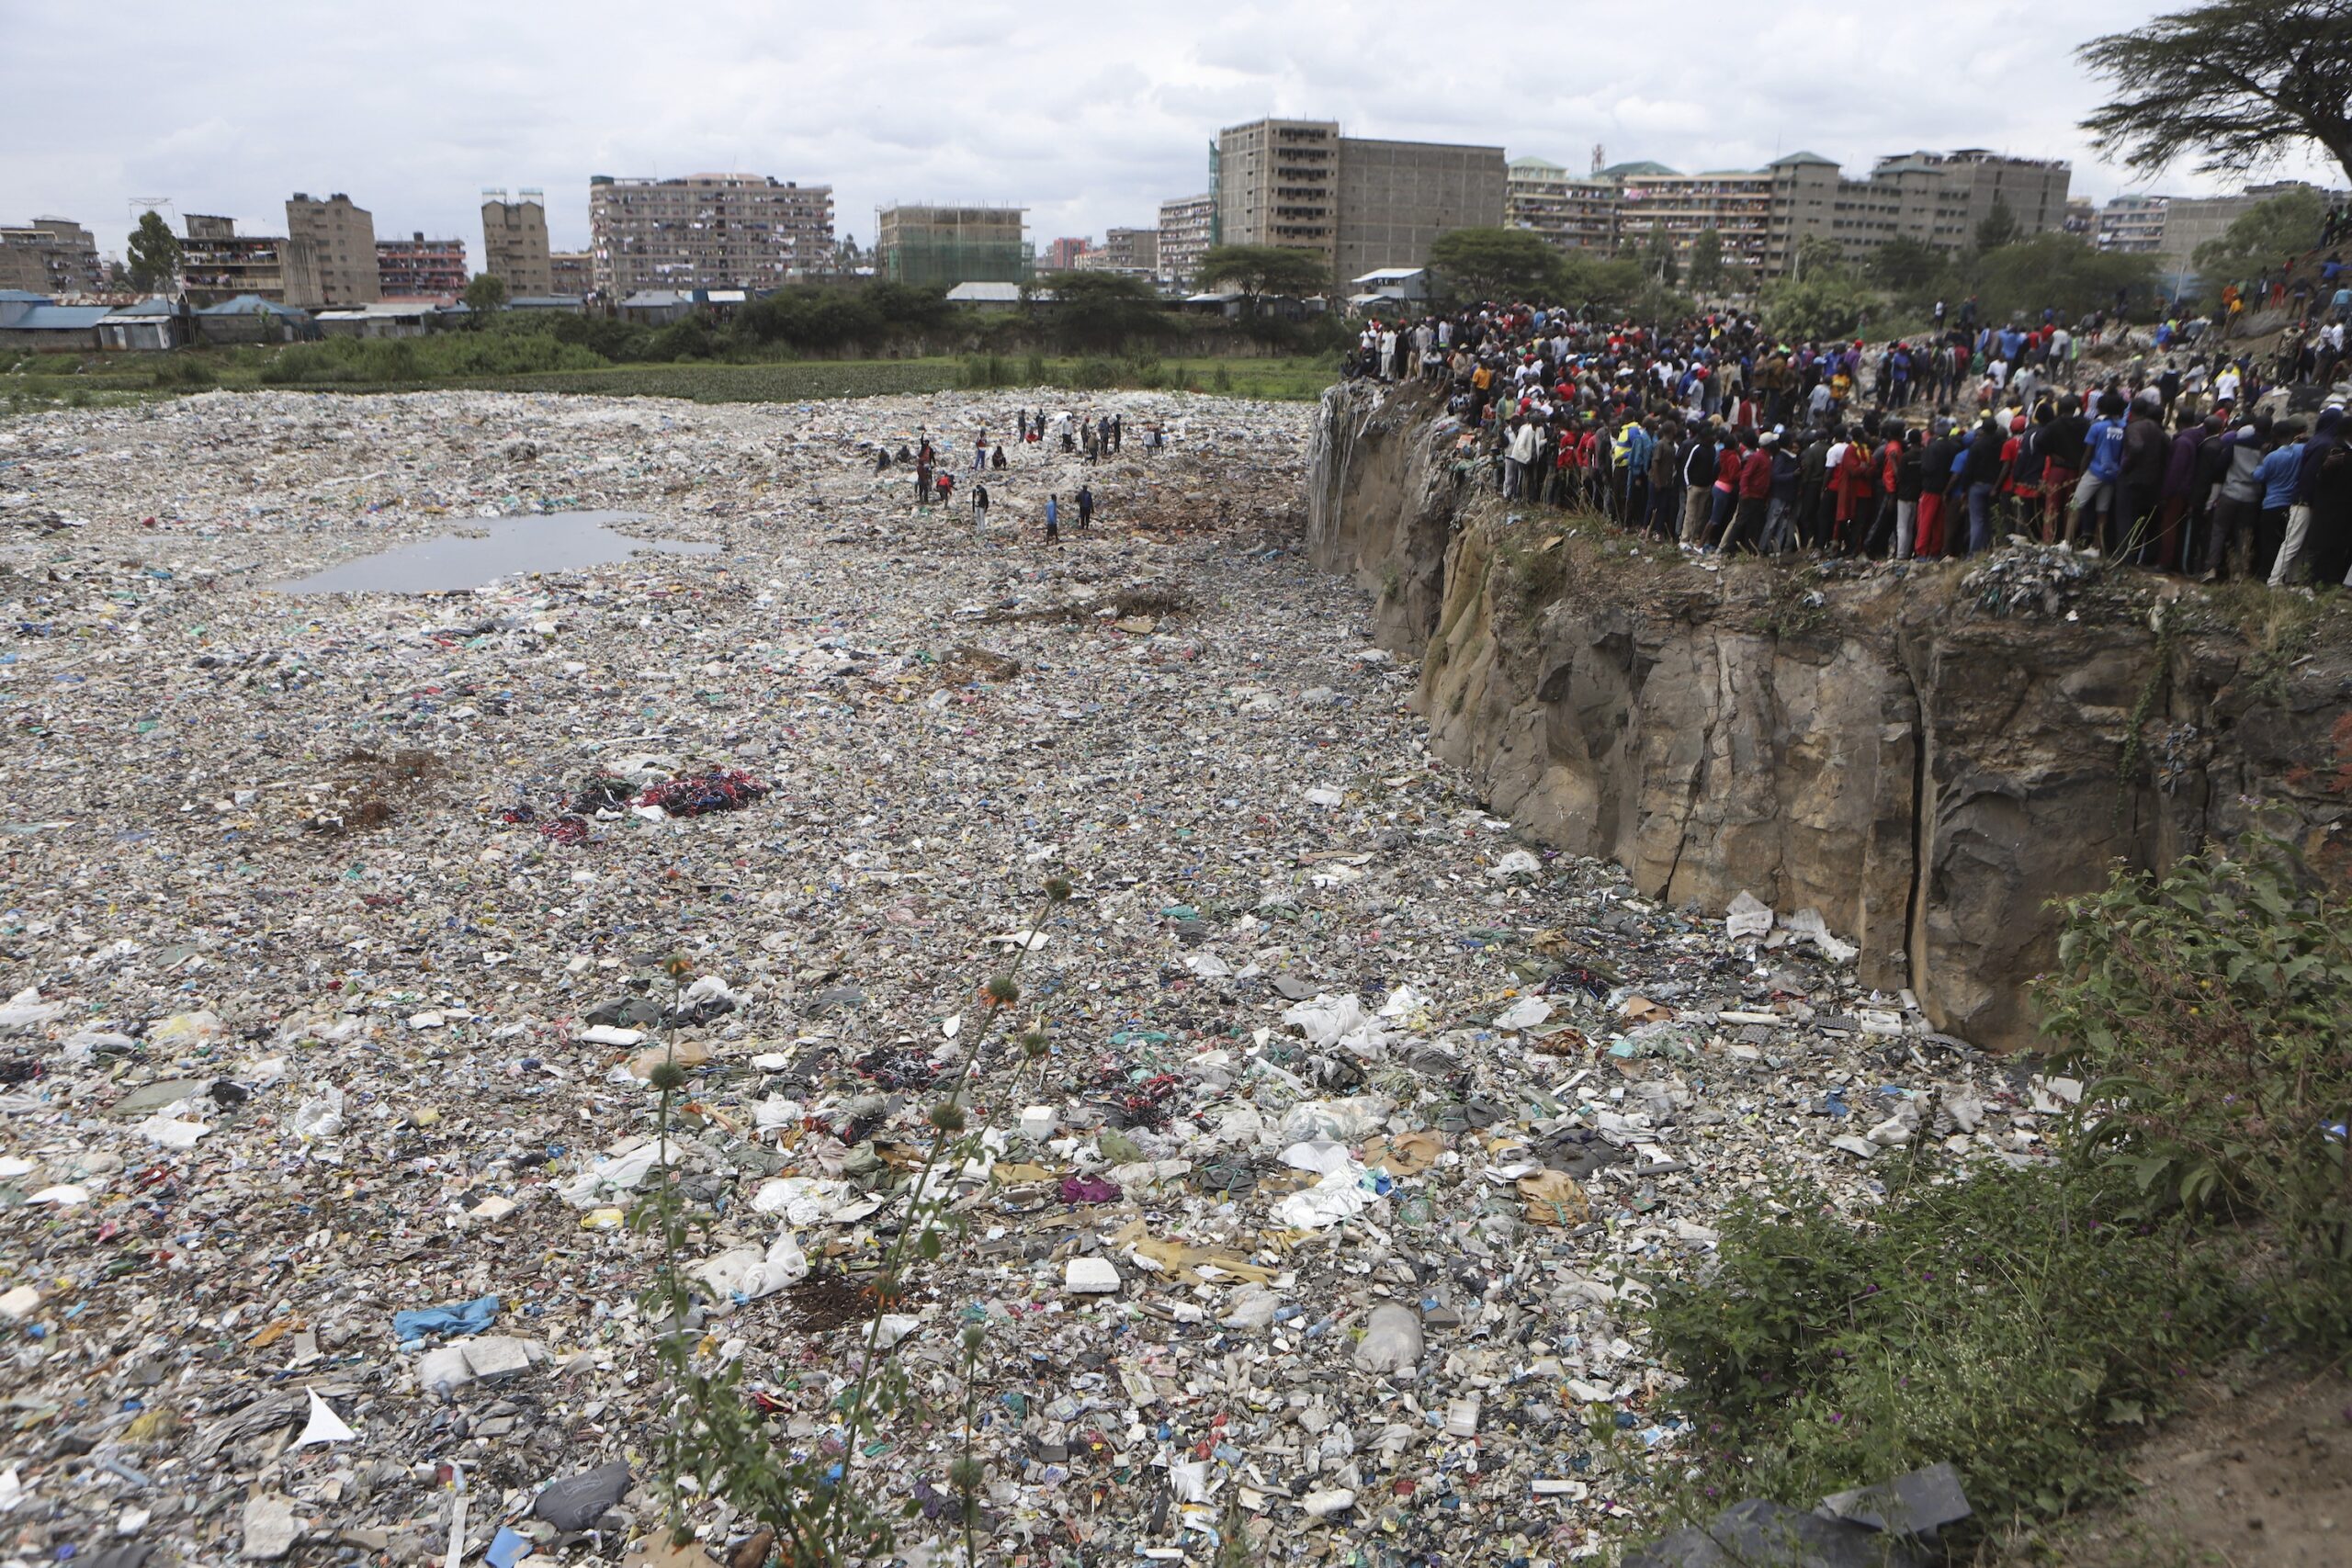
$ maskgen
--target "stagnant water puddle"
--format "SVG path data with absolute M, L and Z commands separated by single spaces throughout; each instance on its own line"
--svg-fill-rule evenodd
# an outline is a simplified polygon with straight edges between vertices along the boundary
M 496 579 L 520 573 L 571 570 L 624 561 L 639 547 L 695 555 L 716 554 L 720 547 L 713 543 L 644 538 L 622 532 L 618 525 L 647 521 L 644 514 L 606 509 L 510 518 L 473 520 L 464 525 L 483 532 L 447 535 L 347 561 L 298 581 L 273 585 L 279 592 L 297 593 L 376 592 L 415 593 L 467 591 Z

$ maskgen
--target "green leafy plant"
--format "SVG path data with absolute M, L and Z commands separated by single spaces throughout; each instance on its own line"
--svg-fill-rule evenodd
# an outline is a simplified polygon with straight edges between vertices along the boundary
M 1694 1511 L 1756 1493 L 1802 1501 L 1946 1459 L 1957 1463 L 1982 1516 L 2052 1516 L 2126 1483 L 2104 1441 L 2111 1426 L 2142 1421 L 2172 1406 L 2185 1373 L 2220 1345 L 2235 1308 L 2227 1269 L 2184 1248 L 2173 1230 L 2102 1223 L 2112 1184 L 2074 1182 L 2044 1167 L 1916 1182 L 1861 1221 L 1835 1212 L 1820 1192 L 1800 1190 L 1736 1210 L 1724 1224 L 1711 1279 L 1659 1281 L 1651 1315 L 1657 1348 L 1688 1382 L 1676 1399 L 1698 1428 L 1697 1470 L 1687 1503 Z
M 2230 851 L 2185 857 L 2160 879 L 2122 870 L 2104 892 L 2070 902 L 2058 952 L 2062 974 L 2038 986 L 2049 1032 L 2064 1043 L 2055 1060 L 2087 1081 L 2075 1119 L 2075 1158 L 2128 1177 L 2148 1215 L 2177 1209 L 2273 1224 L 2293 1272 L 2305 1278 L 2352 1283 L 2352 1177 L 2345 1125 L 2352 1083 L 2352 905 L 2285 840 L 2257 833 Z M 2336 1337 L 2352 1331 L 2352 1294 L 2328 1288 L 2301 1297 L 2322 1314 L 2304 1326 Z

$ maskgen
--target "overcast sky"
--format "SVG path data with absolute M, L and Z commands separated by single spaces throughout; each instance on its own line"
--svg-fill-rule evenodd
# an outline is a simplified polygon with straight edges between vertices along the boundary
M 373 213 L 378 235 L 463 237 L 479 266 L 482 187 L 542 187 L 555 249 L 585 248 L 588 177 L 735 170 L 834 186 L 838 230 L 871 243 L 876 206 L 899 200 L 988 200 L 1027 205 L 1035 241 L 1155 222 L 1158 200 L 1206 188 L 1206 146 L 1220 127 L 1271 114 L 1338 119 L 1348 135 L 1494 143 L 1583 170 L 1598 142 L 1611 162 L 1650 158 L 1684 170 L 1754 167 L 1782 152 L 1811 149 L 1859 173 L 1883 152 L 1970 146 L 2072 160 L 2075 195 L 2217 189 L 2181 169 L 2149 186 L 2094 160 L 2075 123 L 2099 97 L 2070 57 L 2073 45 L 2165 8 L 2143 0 L 2000 0 L 1908 13 L 1842 0 L 1682 0 L 1682 4 L 1532 8 L 1510 24 L 1494 8 L 1373 0 L 1150 6 L 1037 0 L 1020 5 L 702 0 L 673 9 L 650 4 L 319 3 L 121 0 L 104 7 L 0 0 L 0 222 L 53 214 L 84 221 L 118 253 L 141 197 L 237 218 L 246 232 L 282 232 L 287 195 L 344 191 Z M 2325 178 L 2320 164 L 2301 160 L 2282 172 Z

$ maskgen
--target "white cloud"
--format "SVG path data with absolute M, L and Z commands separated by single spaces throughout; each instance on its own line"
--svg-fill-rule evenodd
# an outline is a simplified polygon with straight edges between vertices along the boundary
M 1179 8 L 1043 0 L 1010 5 L 713 0 L 676 13 L 609 0 L 497 6 L 419 0 L 394 10 L 260 0 L 230 8 L 124 0 L 106 8 L 6 6 L 7 93 L 0 96 L 0 221 L 51 212 L 81 220 L 119 249 L 135 197 L 170 196 L 180 212 L 229 212 L 259 231 L 279 228 L 288 194 L 343 190 L 374 212 L 379 234 L 457 234 L 478 247 L 481 187 L 543 187 L 558 247 L 585 245 L 588 176 L 736 169 L 834 186 L 842 229 L 870 241 L 875 206 L 892 199 L 981 199 L 1028 204 L 1037 240 L 1151 221 L 1159 199 L 1205 188 L 1205 146 L 1221 126 L 1270 113 L 1338 119 L 1351 135 L 1480 141 L 1581 167 L 1596 141 L 1612 161 L 1649 158 L 1683 169 L 1748 167 L 1803 147 L 1860 170 L 1883 152 L 1970 144 L 2074 161 L 2075 192 L 2103 197 L 2132 185 L 2128 173 L 2097 164 L 2075 123 L 2099 98 L 2071 57 L 2075 44 L 2169 6 L 2155 0 L 1994 0 L 1928 12 L 1866 9 L 1847 0 L 1702 1 L 1631 16 L 1581 5 L 1506 19 L 1426 2 L 1307 0 L 1274 7 L 1215 0 Z M 2154 188 L 2214 189 L 2181 170 Z M 2287 171 L 2324 177 L 2326 166 L 2306 159 Z

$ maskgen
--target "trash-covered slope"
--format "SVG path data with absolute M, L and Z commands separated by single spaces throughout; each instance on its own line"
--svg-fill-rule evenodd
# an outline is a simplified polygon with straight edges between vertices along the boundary
M 0 1330 L 14 1404 L 0 1461 L 0 1561 L 436 1562 L 451 1539 L 555 1561 L 616 1561 L 657 1522 L 659 1371 L 639 1310 L 652 1243 L 625 1222 L 660 1163 L 647 1072 L 672 1044 L 691 1076 L 673 1158 L 698 1224 L 709 1349 L 738 1356 L 787 1448 L 825 1450 L 937 1084 L 982 1032 L 979 986 L 1024 945 L 1020 1012 L 1052 1042 L 1044 1064 L 994 1047 L 970 1107 L 990 1149 L 957 1183 L 970 1240 L 915 1271 L 892 1355 L 935 1412 L 885 1422 L 859 1483 L 924 1506 L 900 1540 L 910 1562 L 944 1544 L 962 1323 L 986 1325 L 977 1390 L 991 1560 L 1204 1556 L 1235 1517 L 1259 1549 L 1344 1559 L 1358 1545 L 1560 1561 L 1645 1515 L 1648 1470 L 1680 1441 L 1635 1313 L 1646 1276 L 1703 1263 L 1723 1206 L 1796 1174 L 1865 1205 L 1886 1152 L 1931 1136 L 1984 1157 L 2030 1157 L 2052 1110 L 1857 976 L 1835 926 L 1794 906 L 1695 921 L 1639 896 L 1620 871 L 1526 840 L 1429 751 L 1413 667 L 1372 646 L 1374 601 L 1311 569 L 1295 519 L 1306 410 L 1119 395 L 1126 447 L 1100 467 L 1026 446 L 990 483 L 994 540 L 976 543 L 967 513 L 916 513 L 905 469 L 875 472 L 874 444 L 1011 430 L 1018 394 L 764 409 L 469 395 L 335 399 L 265 393 L 0 424 L 6 810 L 0 852 Z M 642 512 L 641 536 L 712 544 L 440 596 L 288 596 L 264 588 L 362 553 L 557 503 Z M 718 1562 L 750 1525 L 709 1504 L 689 1516 Z M 1095 535 L 1071 526 L 1081 479 L 1102 500 Z M 1063 545 L 1038 538 L 1044 495 L 1062 498 Z M 1032 928 L 1049 875 L 1077 895 Z M 1174 444 L 1148 457 L 1136 431 L 1159 419 Z

